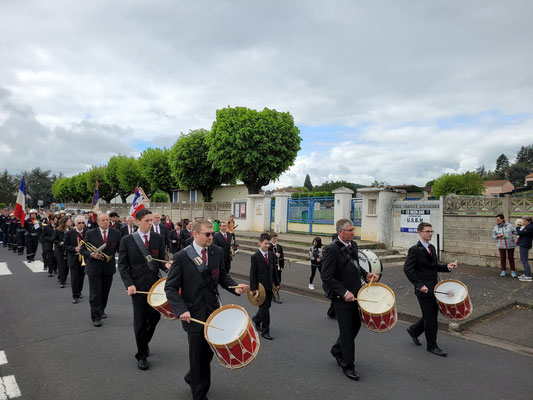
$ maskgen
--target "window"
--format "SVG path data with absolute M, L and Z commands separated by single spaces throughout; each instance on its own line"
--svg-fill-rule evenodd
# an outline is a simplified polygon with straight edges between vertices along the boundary
M 374 215 L 376 214 L 376 209 L 377 199 L 369 199 L 368 204 L 368 210 L 367 214 Z
M 196 201 L 197 195 L 197 191 L 195 190 L 190 192 L 190 201 L 191 203 L 195 203 Z
M 246 203 L 244 202 L 235 202 L 233 208 L 234 206 L 234 214 L 235 218 L 246 218 Z

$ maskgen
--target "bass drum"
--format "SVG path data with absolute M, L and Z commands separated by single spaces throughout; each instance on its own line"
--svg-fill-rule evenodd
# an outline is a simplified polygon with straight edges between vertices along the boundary
M 382 274 L 383 270 L 382 262 L 377 254 L 371 250 L 367 249 L 359 249 L 358 254 L 360 266 L 368 272 L 372 272 L 378 274 L 380 278 Z

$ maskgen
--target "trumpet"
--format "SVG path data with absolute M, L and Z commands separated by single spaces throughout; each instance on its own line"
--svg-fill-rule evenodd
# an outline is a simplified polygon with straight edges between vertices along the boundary
M 110 262 L 113 258 L 113 257 L 102 252 L 106 245 L 105 244 L 99 248 L 90 243 L 80 240 L 80 244 L 82 244 L 92 253 L 100 254 L 104 257 L 106 262 Z
M 80 262 L 81 266 L 86 266 L 85 260 L 83 255 L 81 253 L 77 253 L 79 262 Z M 78 242 L 78 248 L 81 244 L 81 240 L 78 236 L 77 240 Z

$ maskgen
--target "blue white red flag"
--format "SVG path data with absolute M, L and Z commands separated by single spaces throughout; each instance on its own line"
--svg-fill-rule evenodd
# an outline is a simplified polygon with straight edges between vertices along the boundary
M 141 209 L 145 208 L 143 195 L 142 189 L 138 188 L 135 188 L 135 190 L 133 202 L 131 207 L 128 214 L 135 218 L 135 214 Z
M 99 199 L 98 182 L 96 182 L 95 189 L 93 193 L 92 206 L 92 220 L 93 222 L 97 220 L 98 215 L 100 211 L 99 208 Z
M 14 213 L 15 217 L 16 217 L 21 221 L 21 225 L 24 226 L 25 220 L 26 198 L 26 193 L 25 186 L 24 177 L 22 178 L 17 198 Z

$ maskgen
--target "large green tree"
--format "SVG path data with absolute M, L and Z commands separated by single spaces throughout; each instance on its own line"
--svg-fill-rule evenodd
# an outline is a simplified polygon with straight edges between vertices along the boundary
M 26 171 L 21 174 L 25 179 L 25 183 L 28 206 L 32 208 L 38 207 L 38 201 L 41 200 L 45 206 L 49 205 L 53 200 L 53 195 L 51 189 L 53 181 L 51 175 L 51 171 L 49 170 L 44 171 L 37 167 L 28 172 Z
M 171 198 L 172 194 L 172 189 L 176 189 L 177 183 L 171 172 L 169 157 L 170 153 L 169 149 L 163 148 L 148 148 L 142 152 L 140 157 L 138 159 L 141 173 L 144 178 L 149 184 L 149 188 L 145 188 L 154 193 L 158 190 L 166 192 Z
M 496 163 L 495 173 L 499 175 L 499 179 L 505 179 L 507 174 L 507 171 L 510 165 L 510 163 L 508 157 L 504 154 L 502 154 L 497 158 Z
M 112 191 L 119 195 L 123 203 L 125 203 L 128 196 L 133 192 L 129 190 L 128 185 L 121 185 L 121 183 L 118 174 L 119 166 L 124 165 L 124 163 L 128 164 L 130 162 L 127 161 L 129 157 L 122 155 L 117 155 L 110 158 L 105 169 L 104 174 L 106 183 L 111 187 Z
M 525 178 L 529 173 L 533 172 L 533 164 L 521 163 L 516 163 L 511 165 L 508 169 L 508 178 L 511 183 L 516 187 L 521 187 L 525 186 Z
M 517 154 L 516 161 L 516 163 L 521 163 L 526 164 L 530 166 L 533 166 L 533 144 L 530 145 L 521 147 Z
M 331 192 L 336 189 L 343 187 L 344 187 L 348 188 L 352 190 L 356 193 L 358 188 L 365 187 L 366 185 L 357 184 L 349 182 L 342 180 L 338 181 L 326 181 L 322 184 L 320 185 L 315 185 L 313 189 L 315 191 L 324 191 Z
M 103 199 L 108 203 L 112 201 L 117 195 L 117 193 L 111 186 L 105 178 L 105 173 L 107 166 L 93 166 L 90 170 L 86 172 L 85 177 L 87 189 L 91 194 L 90 201 L 92 204 L 92 198 L 95 187 L 97 181 L 98 183 L 99 193 L 99 197 Z
M 223 176 L 218 169 L 213 168 L 213 164 L 207 157 L 209 149 L 207 142 L 207 138 L 210 133 L 204 129 L 191 130 L 188 134 L 180 137 L 171 148 L 169 157 L 171 169 L 174 178 L 182 189 L 191 190 L 199 190 L 202 194 L 206 202 L 212 201 L 212 194 L 215 188 L 219 187 L 223 183 L 231 182 L 230 176 Z
M 309 174 L 306 174 L 306 176 L 304 182 L 304 187 L 306 187 L 310 193 L 311 192 L 313 191 L 313 186 L 311 182 L 311 180 Z
M 75 195 L 74 190 L 74 186 L 71 178 L 62 178 L 56 180 L 52 185 L 52 193 L 54 197 L 57 201 L 65 203 L 66 202 L 74 201 Z
M 17 192 L 17 186 L 18 186 L 16 178 L 10 174 L 6 168 L 0 176 L 0 203 L 4 203 L 8 205 L 14 206 L 16 200 Z
M 301 137 L 291 114 L 287 112 L 280 112 L 266 108 L 261 111 L 252 110 L 245 107 L 227 108 L 217 110 L 216 119 L 212 126 L 212 131 L 207 140 L 209 150 L 208 157 L 214 168 L 220 170 L 222 174 L 227 174 L 235 179 L 243 182 L 247 187 L 250 194 L 258 193 L 263 186 L 276 179 L 293 164 L 300 149 Z
M 122 193 L 127 193 L 123 199 L 123 203 L 126 201 L 126 197 L 134 193 L 136 187 L 140 185 L 149 197 L 152 193 L 149 183 L 144 178 L 141 172 L 141 168 L 138 161 L 133 157 L 123 157 L 118 163 L 116 171 L 116 175 L 119 182 L 119 187 Z
M 445 174 L 436 179 L 432 187 L 433 193 L 436 197 L 445 196 L 452 193 L 460 195 L 481 195 L 484 189 L 483 184 L 483 179 L 477 172 L 467 172 L 463 174 Z

